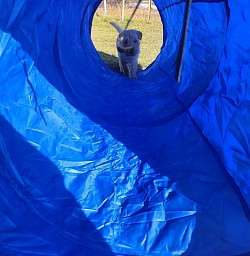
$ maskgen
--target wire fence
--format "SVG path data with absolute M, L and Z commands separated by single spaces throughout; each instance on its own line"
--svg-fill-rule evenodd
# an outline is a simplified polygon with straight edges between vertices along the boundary
M 103 0 L 98 8 L 103 10 L 104 14 L 114 13 L 113 12 L 114 10 L 118 10 L 119 16 L 119 17 L 122 21 L 130 17 L 127 17 L 136 6 L 138 2 L 139 1 L 133 0 Z M 138 9 L 138 11 L 140 14 L 140 18 L 143 16 L 145 20 L 152 20 L 159 19 L 159 16 L 157 8 L 152 0 L 143 0 L 140 5 Z

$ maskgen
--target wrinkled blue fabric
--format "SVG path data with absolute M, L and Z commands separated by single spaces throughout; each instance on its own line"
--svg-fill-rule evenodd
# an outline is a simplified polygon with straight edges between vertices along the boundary
M 0 191 L 0 255 L 157 255 L 226 256 L 250 253 L 250 129 L 250 50 L 250 4 L 248 0 L 199 0 L 193 0 L 180 85 L 175 80 L 176 64 L 180 42 L 186 1 L 154 0 L 162 19 L 164 40 L 161 52 L 154 62 L 146 70 L 138 72 L 138 80 L 131 80 L 108 68 L 101 60 L 91 40 L 91 24 L 94 13 L 100 2 L 96 0 L 77 1 L 47 0 L 0 0 Z

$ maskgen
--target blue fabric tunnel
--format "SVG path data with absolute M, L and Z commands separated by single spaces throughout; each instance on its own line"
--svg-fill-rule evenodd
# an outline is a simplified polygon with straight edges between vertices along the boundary
M 171 255 L 214 256 L 249 255 L 250 251 L 250 25 L 250 0 L 193 0 L 191 10 L 180 84 L 175 81 L 176 62 L 179 50 L 186 1 L 155 0 L 163 25 L 163 43 L 160 54 L 146 70 L 139 71 L 137 80 L 128 79 L 105 65 L 102 61 L 91 40 L 91 27 L 93 16 L 101 0 L 0 0 L 0 192 L 0 255 L 6 256 L 41 255 L 77 256 L 100 255 Z

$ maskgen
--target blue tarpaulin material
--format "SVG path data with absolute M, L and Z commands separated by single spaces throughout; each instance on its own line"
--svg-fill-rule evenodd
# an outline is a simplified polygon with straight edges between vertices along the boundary
M 94 13 L 101 0 L 0 0 L 0 193 L 0 256 L 45 255 L 81 256 L 96 255 L 167 255 L 215 256 L 246 255 L 250 250 L 250 64 L 250 0 L 197 0 L 192 2 L 181 80 L 179 84 L 174 80 L 186 1 L 155 0 L 163 23 L 163 45 L 159 56 L 147 69 L 139 72 L 137 80 L 130 80 L 105 65 L 100 58 L 91 40 L 91 25 Z

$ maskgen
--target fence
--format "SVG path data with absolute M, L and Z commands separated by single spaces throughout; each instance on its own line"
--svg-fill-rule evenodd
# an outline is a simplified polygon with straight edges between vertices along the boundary
M 121 20 L 123 21 L 125 18 L 125 9 L 128 8 L 135 8 L 138 2 L 139 1 L 131 0 L 103 0 L 100 6 L 103 7 L 104 13 L 107 14 L 109 8 L 117 7 L 121 8 Z M 152 10 L 157 11 L 157 7 L 155 5 L 152 0 L 144 0 L 140 3 L 139 8 L 140 9 L 148 10 L 147 11 L 147 19 L 150 20 L 151 18 Z

